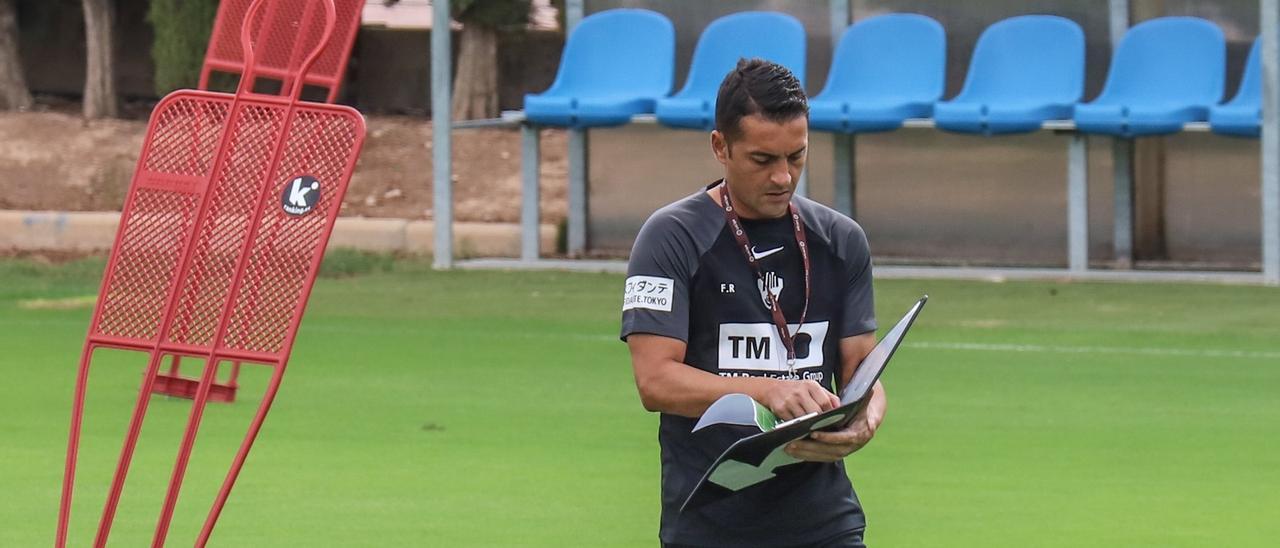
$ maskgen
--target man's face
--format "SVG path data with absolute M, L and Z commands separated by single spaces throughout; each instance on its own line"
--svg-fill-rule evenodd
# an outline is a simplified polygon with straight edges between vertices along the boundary
M 785 215 L 805 162 L 807 151 L 807 116 L 799 116 L 784 122 L 771 122 L 757 113 L 741 118 L 739 125 L 740 134 L 730 142 L 718 131 L 712 131 L 712 145 L 716 158 L 725 167 L 725 178 L 737 213 L 743 218 L 755 219 L 776 218 Z

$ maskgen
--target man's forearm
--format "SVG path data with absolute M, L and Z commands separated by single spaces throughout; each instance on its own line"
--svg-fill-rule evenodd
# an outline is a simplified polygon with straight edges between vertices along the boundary
M 700 417 L 711 404 L 724 395 L 732 393 L 745 393 L 760 402 L 773 379 L 749 377 L 724 377 L 672 360 L 664 360 L 646 368 L 646 374 L 637 374 L 636 382 L 643 405 L 648 410 L 689 417 Z

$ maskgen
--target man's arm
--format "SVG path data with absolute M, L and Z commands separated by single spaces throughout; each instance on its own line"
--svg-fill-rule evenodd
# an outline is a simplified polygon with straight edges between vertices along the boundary
M 877 379 L 868 403 L 845 429 L 833 432 L 814 432 L 808 437 L 789 444 L 786 450 L 792 456 L 803 460 L 823 462 L 832 462 L 840 460 L 863 447 L 870 441 L 883 420 L 887 406 L 887 401 L 882 384 Z M 862 361 L 876 345 L 875 332 L 843 338 L 840 343 L 842 357 L 840 386 L 847 384 Z
M 687 345 L 679 339 L 650 334 L 636 333 L 627 337 L 637 386 L 642 403 L 647 410 L 689 417 L 700 417 L 709 406 L 722 396 L 732 393 L 744 393 L 763 404 L 784 420 L 810 413 L 831 409 L 839 405 L 839 399 L 813 380 L 791 381 L 775 379 L 746 377 L 722 377 L 683 363 Z

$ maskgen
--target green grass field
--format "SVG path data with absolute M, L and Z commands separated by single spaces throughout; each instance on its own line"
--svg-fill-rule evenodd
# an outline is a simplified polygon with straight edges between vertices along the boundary
M 888 418 L 875 442 L 847 462 L 869 516 L 868 541 L 875 546 L 1273 546 L 1280 533 L 1280 290 L 1272 288 L 1164 285 L 879 281 L 876 301 L 882 320 L 898 317 L 921 292 L 932 296 L 928 307 L 885 377 L 890 402 Z M 213 546 L 655 546 L 658 508 L 657 416 L 644 412 L 635 394 L 625 345 L 617 341 L 621 276 L 558 273 L 432 272 L 424 262 L 385 262 L 341 253 L 329 265 L 344 276 L 323 278 L 317 285 L 279 397 L 213 537 Z M 96 293 L 101 261 L 48 266 L 9 260 L 0 268 L 0 547 L 46 546 L 53 542 L 75 367 L 91 311 L 80 297 Z M 71 543 L 86 546 L 98 517 L 143 366 L 136 354 L 108 351 L 94 361 Z M 148 545 L 190 401 L 156 397 L 153 402 L 111 539 L 116 546 Z M 191 543 L 265 381 L 262 367 L 244 372 L 243 402 L 210 405 L 169 539 L 174 547 Z

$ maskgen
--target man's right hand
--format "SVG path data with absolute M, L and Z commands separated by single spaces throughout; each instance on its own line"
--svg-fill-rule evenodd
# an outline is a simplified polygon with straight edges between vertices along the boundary
M 814 381 L 810 380 L 797 381 L 787 380 L 772 380 L 758 400 L 768 408 L 781 419 L 788 420 L 809 414 L 829 410 L 839 406 L 839 398 Z

